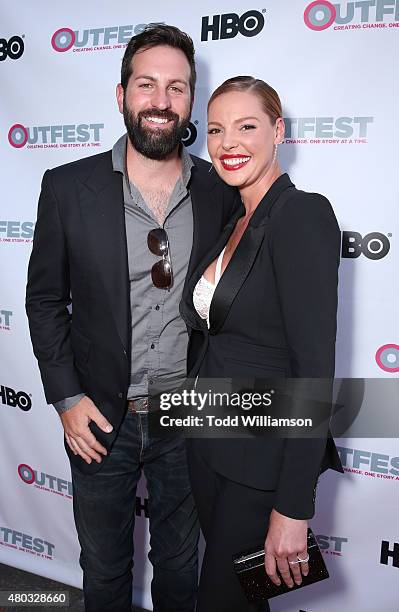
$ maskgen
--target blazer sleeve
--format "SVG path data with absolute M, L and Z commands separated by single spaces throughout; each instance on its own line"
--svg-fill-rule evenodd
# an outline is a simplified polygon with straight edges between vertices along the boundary
M 28 317 L 33 350 L 38 362 L 47 402 L 52 403 L 82 393 L 73 357 L 70 340 L 70 314 L 67 307 L 71 304 L 69 272 L 66 237 L 63 229 L 59 211 L 59 205 L 53 188 L 51 171 L 46 171 L 43 178 L 33 242 L 33 247 L 29 263 L 26 296 L 26 310 Z
M 340 231 L 332 208 L 327 199 L 320 195 L 299 192 L 289 200 L 276 217 L 271 243 L 272 256 L 293 378 L 334 378 L 335 356 L 338 269 L 340 256 Z M 275 508 L 284 515 L 298 519 L 310 519 L 314 514 L 315 491 L 327 442 L 327 438 L 286 439 L 277 492 Z

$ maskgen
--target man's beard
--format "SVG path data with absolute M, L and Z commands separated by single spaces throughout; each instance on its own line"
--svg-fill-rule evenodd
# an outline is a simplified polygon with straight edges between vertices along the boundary
M 180 120 L 177 114 L 169 110 L 162 111 L 158 109 L 150 109 L 140 112 L 136 115 L 128 109 L 124 98 L 123 105 L 123 116 L 129 139 L 134 149 L 144 156 L 151 159 L 158 160 L 163 160 L 173 152 L 180 143 L 184 135 L 189 124 L 190 114 Z M 147 116 L 165 118 L 173 122 L 172 126 L 168 128 L 150 128 L 143 125 L 143 118 Z

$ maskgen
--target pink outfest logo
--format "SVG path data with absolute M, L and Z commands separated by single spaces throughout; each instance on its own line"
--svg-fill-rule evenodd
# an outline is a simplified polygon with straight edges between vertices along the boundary
M 8 140 L 11 146 L 16 148 L 20 148 L 24 147 L 28 140 L 28 133 L 26 128 L 21 124 L 15 124 L 9 129 L 8 136 Z
M 385 344 L 378 349 L 375 356 L 376 361 L 379 367 L 386 372 L 391 373 L 395 373 L 399 372 L 399 344 Z
M 25 483 L 29 484 L 33 484 L 35 481 L 35 474 L 33 470 L 29 465 L 25 464 L 20 464 L 18 467 L 18 473 L 20 477 Z
M 51 45 L 54 51 L 62 53 L 73 49 L 73 52 L 86 51 L 97 51 L 117 49 L 122 49 L 126 47 L 132 37 L 142 32 L 149 26 L 161 24 L 165 22 L 153 22 L 148 24 L 146 23 L 106 26 L 72 30 L 70 27 L 63 27 L 56 30 L 51 37 Z
M 319 31 L 329 28 L 334 22 L 336 18 L 336 10 L 335 6 L 326 0 L 316 0 L 307 6 L 304 12 L 304 20 L 306 25 L 312 30 Z
M 97 147 L 101 146 L 100 135 L 104 127 L 104 123 L 74 123 L 62 125 L 25 126 L 21 124 L 17 123 L 10 127 L 8 134 L 8 142 L 13 148 L 22 149 L 26 144 L 28 149 L 34 149 L 78 147 Z
M 54 50 L 58 52 L 65 52 L 72 48 L 75 43 L 76 37 L 75 32 L 68 28 L 61 28 L 52 34 L 51 43 Z
M 44 492 L 55 494 L 62 497 L 66 497 L 71 499 L 73 495 L 72 482 L 67 480 L 45 472 L 36 470 L 24 463 L 18 465 L 18 474 L 21 480 L 28 485 L 32 485 Z
M 321 31 L 331 27 L 334 23 L 333 30 L 348 30 L 361 29 L 368 30 L 390 28 L 399 26 L 399 4 L 398 0 L 352 0 L 345 3 L 341 2 L 333 4 L 327 0 L 317 0 L 310 3 L 304 10 L 304 21 L 307 27 L 314 31 Z

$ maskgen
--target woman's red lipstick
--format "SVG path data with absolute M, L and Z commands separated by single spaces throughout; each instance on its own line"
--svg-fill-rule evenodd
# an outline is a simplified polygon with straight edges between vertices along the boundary
M 250 156 L 237 154 L 225 154 L 220 157 L 221 164 L 225 170 L 231 171 L 240 169 L 246 165 L 251 158 Z

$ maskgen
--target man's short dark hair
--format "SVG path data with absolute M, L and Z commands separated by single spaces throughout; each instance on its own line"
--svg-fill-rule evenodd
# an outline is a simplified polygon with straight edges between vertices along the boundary
M 191 96 L 193 100 L 196 80 L 196 72 L 194 56 L 195 51 L 193 42 L 189 35 L 174 26 L 159 24 L 161 25 L 148 25 L 145 30 L 132 38 L 126 48 L 122 62 L 121 73 L 121 86 L 125 92 L 132 72 L 132 58 L 138 51 L 148 49 L 160 45 L 166 45 L 181 50 L 186 57 L 190 66 L 190 79 L 189 81 Z

